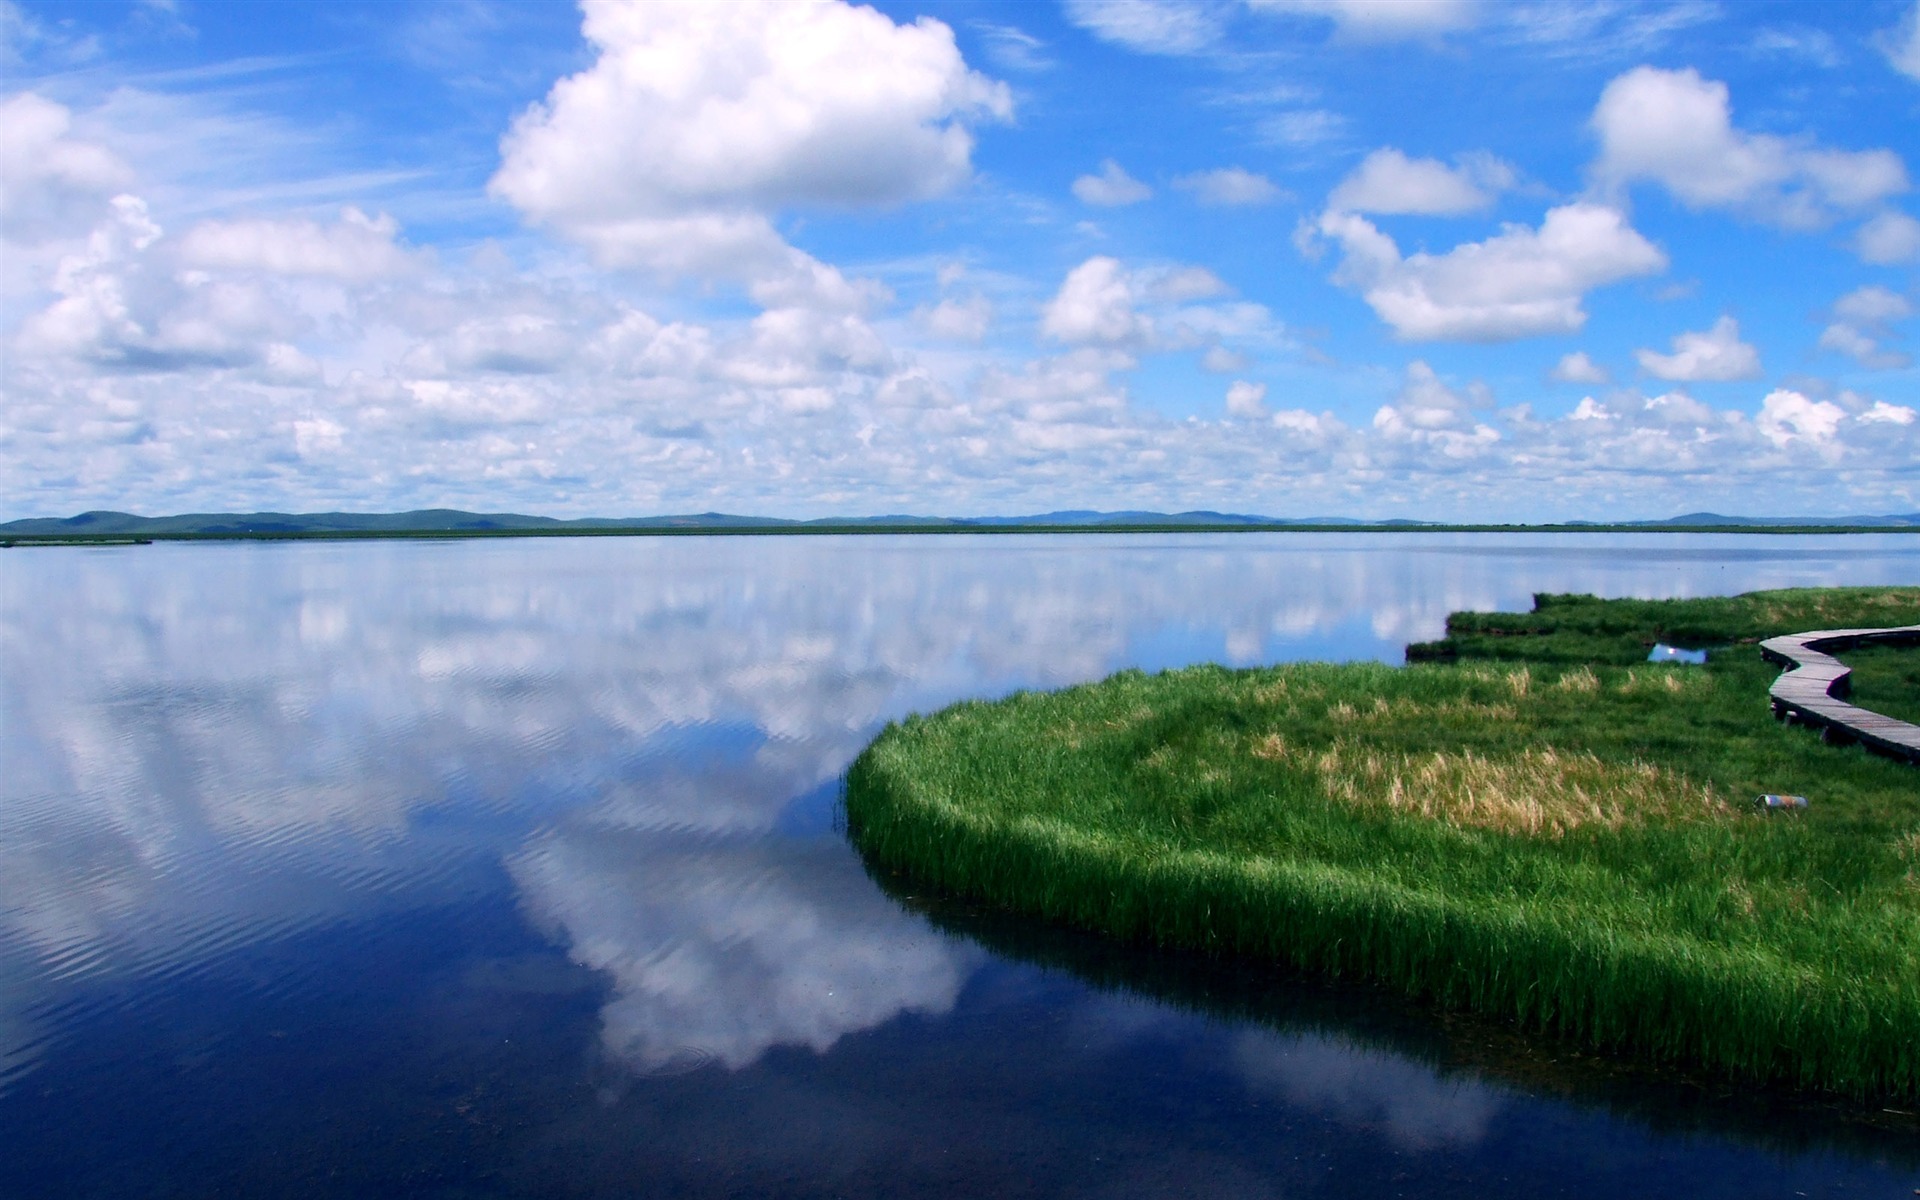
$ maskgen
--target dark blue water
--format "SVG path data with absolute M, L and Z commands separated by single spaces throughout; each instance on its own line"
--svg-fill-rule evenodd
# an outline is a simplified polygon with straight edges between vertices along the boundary
M 1524 607 L 1535 590 L 1671 596 L 1833 583 L 1920 583 L 1920 538 L 1230 536 L 616 539 L 12 549 L 0 563 L 0 1196 L 1030 1195 L 1035 1196 L 1911 1196 L 1920 1182 L 1920 1123 L 1905 1113 L 1652 1072 L 1347 986 L 1235 964 L 1140 952 L 947 904 L 871 880 L 835 825 L 837 783 L 848 761 L 885 720 L 966 697 L 1091 679 L 1127 666 L 1398 656 L 1457 608 Z

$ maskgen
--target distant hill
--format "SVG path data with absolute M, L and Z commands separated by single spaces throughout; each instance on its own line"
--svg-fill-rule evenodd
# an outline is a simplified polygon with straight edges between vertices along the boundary
M 1360 524 L 1352 518 L 1294 519 L 1198 511 L 1186 513 L 1069 511 L 1033 515 L 954 518 L 898 514 L 851 518 L 825 518 L 803 521 L 712 512 L 649 517 L 560 519 L 511 513 L 483 514 L 450 509 L 430 509 L 396 513 L 310 513 L 184 514 L 152 518 L 116 511 L 91 511 L 68 518 L 31 518 L 0 524 L 0 535 L 117 537 L 253 535 L 334 533 L 451 533 L 686 528 L 950 527 L 1153 525 L 1193 525 Z
M 1813 526 L 1827 525 L 1844 526 L 1873 526 L 1904 527 L 1920 525 L 1920 514 L 1888 515 L 1864 515 L 1829 517 L 1763 517 L 1731 516 L 1707 512 L 1696 512 L 1662 520 L 1635 523 L 1655 526 L 1662 525 L 1730 525 L 1753 526 L 1782 525 Z
M 0 524 L 0 535 L 104 536 L 227 535 L 293 533 L 376 533 L 588 530 L 661 527 L 726 527 L 793 524 L 797 522 L 714 513 L 625 519 L 615 518 L 560 519 L 511 513 L 485 514 L 449 509 L 431 509 L 394 513 L 310 513 L 184 514 L 151 518 L 115 511 L 92 511 L 69 518 L 33 518 Z
M 396 513 L 203 513 L 153 517 L 113 511 L 92 511 L 66 518 L 32 518 L 0 523 L 0 537 L 47 538 L 255 537 L 327 535 L 546 533 L 665 530 L 700 530 L 877 528 L 900 529 L 1168 527 L 1391 527 L 1415 529 L 1449 524 L 1401 519 L 1374 521 L 1338 516 L 1291 518 L 1203 510 L 1182 512 L 1069 510 L 1019 516 L 931 517 L 906 514 L 803 520 L 747 516 L 714 512 L 646 517 L 561 519 L 512 513 L 477 513 L 451 509 L 427 509 Z M 1657 520 L 1618 522 L 1574 521 L 1566 525 L 1616 528 L 1713 527 L 1730 528 L 1800 527 L 1920 528 L 1920 514 L 1825 517 L 1750 517 L 1698 512 Z

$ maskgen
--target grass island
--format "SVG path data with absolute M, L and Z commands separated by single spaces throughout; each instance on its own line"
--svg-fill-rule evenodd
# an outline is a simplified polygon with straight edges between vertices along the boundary
M 845 796 L 849 832 L 872 869 L 1005 909 L 1133 940 L 1267 959 L 1382 983 L 1440 1005 L 1468 1009 L 1621 1053 L 1864 1097 L 1920 1099 L 1920 770 L 1772 720 L 1759 640 L 1786 632 L 1920 623 L 1920 587 L 1772 591 L 1711 600 L 1641 601 L 1541 595 L 1529 614 L 1455 613 L 1442 641 L 1408 647 L 1409 665 L 1303 663 L 1242 671 L 1203 666 L 964 704 L 889 725 L 851 767 Z M 1920 713 L 1920 650 L 1873 648 L 1839 656 L 1856 670 L 1853 702 L 1910 720 Z M 1655 641 L 1709 650 L 1706 666 L 1647 664 Z M 1763 812 L 1751 803 L 1762 792 L 1807 795 L 1805 812 Z

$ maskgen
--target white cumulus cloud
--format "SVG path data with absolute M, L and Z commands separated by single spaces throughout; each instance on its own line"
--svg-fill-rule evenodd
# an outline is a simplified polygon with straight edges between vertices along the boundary
M 1916 419 L 1916 411 L 1910 407 L 1890 404 L 1881 400 L 1875 400 L 1870 408 L 1859 414 L 1855 419 L 1859 422 L 1874 424 L 1887 424 L 1901 426 L 1912 426 Z
M 1636 360 L 1644 371 L 1660 379 L 1681 382 L 1730 381 L 1757 378 L 1762 372 L 1758 351 L 1755 347 L 1740 340 L 1738 323 L 1732 316 L 1722 316 L 1708 331 L 1683 332 L 1672 338 L 1672 352 L 1666 355 L 1644 348 L 1635 352 Z
M 1140 202 L 1152 197 L 1153 191 L 1149 186 L 1132 177 L 1113 158 L 1102 161 L 1100 173 L 1078 176 L 1071 186 L 1072 193 L 1085 204 L 1105 207 L 1118 207 Z
M 1265 414 L 1264 403 L 1268 387 L 1263 383 L 1238 380 L 1231 383 L 1226 393 L 1226 410 L 1230 416 L 1245 418 L 1257 418 Z
M 546 98 L 518 116 L 502 141 L 502 162 L 490 188 L 531 218 L 586 243 L 608 260 L 677 272 L 804 286 L 818 264 L 798 260 L 767 221 L 768 213 L 792 206 L 889 206 L 941 194 L 969 178 L 973 143 L 969 121 L 1012 116 L 1010 91 L 967 67 L 947 26 L 928 17 L 902 26 L 874 10 L 829 0 L 750 0 L 720 5 L 669 0 L 639 5 L 585 0 L 583 32 L 598 54 L 593 65 L 556 83 Z
M 1609 382 L 1611 377 L 1605 367 L 1595 361 L 1584 350 L 1563 355 L 1550 374 L 1552 379 L 1562 382 L 1597 384 Z
M 1466 159 L 1457 169 L 1435 159 L 1413 159 L 1391 147 L 1374 151 L 1332 191 L 1327 205 L 1332 210 L 1382 214 L 1458 215 L 1484 210 L 1492 205 L 1499 191 L 1513 185 L 1515 174 L 1511 167 L 1488 155 Z
M 1844 410 L 1832 402 L 1813 400 L 1798 391 L 1777 389 L 1765 396 L 1756 424 L 1763 435 L 1777 446 L 1785 446 L 1794 442 L 1820 443 L 1832 440 L 1846 414 Z
M 1725 208 L 1759 220 L 1789 228 L 1817 228 L 1848 214 L 1868 211 L 1910 186 L 1903 160 L 1891 150 L 1846 151 L 1735 128 L 1726 84 L 1705 79 L 1694 69 L 1668 70 L 1643 65 L 1615 78 L 1605 88 L 1590 121 L 1602 148 L 1593 170 L 1600 182 L 1619 185 L 1645 180 L 1658 183 L 1691 208 Z
M 1041 329 L 1045 337 L 1074 345 L 1101 346 L 1116 350 L 1171 349 L 1217 347 L 1222 339 L 1272 336 L 1276 331 L 1270 312 L 1260 305 L 1247 303 L 1195 303 L 1220 297 L 1229 289 L 1217 276 L 1200 267 L 1169 265 L 1130 269 L 1111 256 L 1094 256 L 1072 270 L 1043 311 Z
M 1135 310 L 1136 294 L 1133 280 L 1116 258 L 1096 255 L 1072 270 L 1044 311 L 1041 330 L 1049 337 L 1063 342 L 1120 345 L 1145 341 L 1153 332 L 1152 320 Z
M 1463 244 L 1440 256 L 1423 252 L 1403 257 L 1393 239 L 1360 215 L 1329 210 L 1313 232 L 1338 244 L 1344 254 L 1334 279 L 1359 291 L 1382 319 L 1404 340 L 1502 341 L 1538 335 L 1576 332 L 1586 323 L 1582 297 L 1593 288 L 1666 269 L 1666 254 L 1629 226 L 1622 212 L 1604 205 L 1581 201 L 1548 210 L 1539 229 L 1514 224 L 1482 242 Z

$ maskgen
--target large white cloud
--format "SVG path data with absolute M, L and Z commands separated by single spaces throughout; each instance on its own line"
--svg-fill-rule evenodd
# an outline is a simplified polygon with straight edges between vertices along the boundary
M 1330 210 L 1322 215 L 1313 232 L 1338 244 L 1343 255 L 1335 280 L 1358 291 L 1402 340 L 1498 341 L 1579 331 L 1587 320 L 1582 300 L 1591 289 L 1666 269 L 1666 254 L 1633 229 L 1618 209 L 1590 202 L 1578 202 L 1550 209 L 1538 229 L 1508 224 L 1499 235 L 1437 255 L 1421 252 L 1404 258 L 1393 239 L 1359 214 Z
M 1753 345 L 1741 342 L 1737 320 L 1730 316 L 1722 316 L 1709 330 L 1681 332 L 1672 339 L 1672 353 L 1662 354 L 1645 348 L 1635 351 L 1636 360 L 1644 371 L 1660 379 L 1681 382 L 1730 381 L 1757 378 L 1762 372 L 1758 351 Z
M 1332 191 L 1327 206 L 1333 210 L 1380 214 L 1458 215 L 1484 210 L 1492 205 L 1499 191 L 1513 185 L 1515 174 L 1511 167 L 1488 155 L 1468 157 L 1457 168 L 1433 159 L 1411 159 L 1395 148 L 1384 148 L 1374 151 Z
M 853 207 L 888 206 L 938 195 L 968 179 L 973 141 L 967 121 L 1011 116 L 1009 90 L 966 67 L 948 27 L 929 18 L 901 26 L 874 10 L 829 0 L 708 4 L 665 1 L 639 5 L 587 0 L 583 32 L 599 54 L 592 67 L 556 82 L 546 99 L 520 115 L 502 142 L 502 163 L 490 187 L 533 219 L 589 244 L 607 259 L 665 270 L 760 280 L 801 270 L 766 216 L 793 206 Z
M 1903 160 L 1891 150 L 1846 151 L 1735 128 L 1726 84 L 1705 79 L 1694 69 L 1669 70 L 1643 65 L 1615 78 L 1605 88 L 1590 121 L 1602 147 L 1592 170 L 1601 182 L 1619 185 L 1644 180 L 1659 183 L 1690 208 L 1726 208 L 1757 219 L 1792 228 L 1822 227 L 1843 216 L 1869 211 L 1910 186 Z

